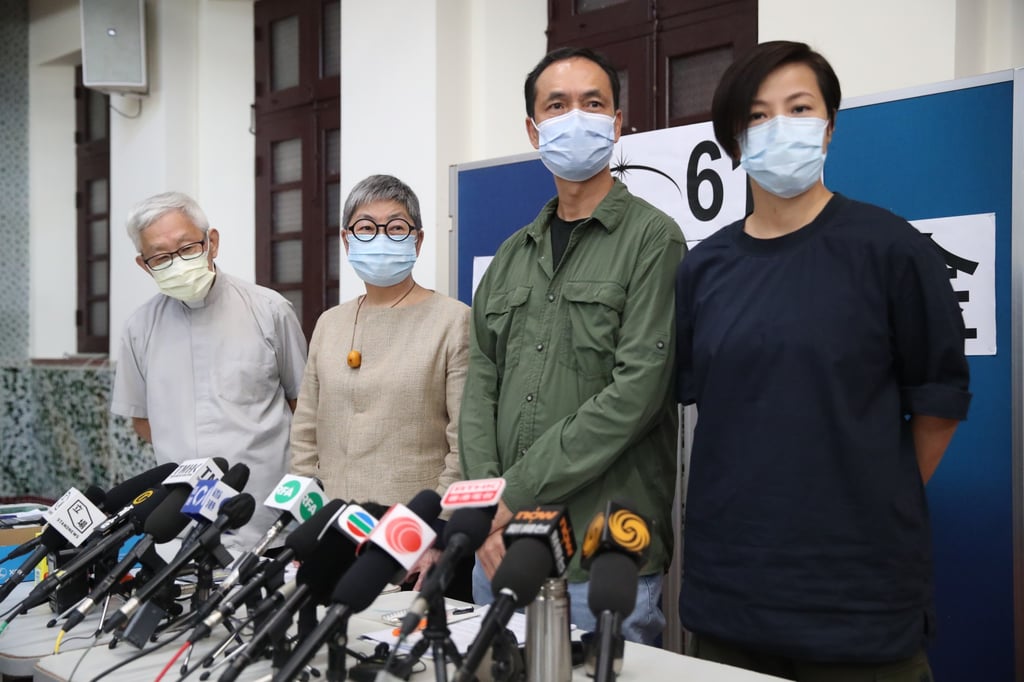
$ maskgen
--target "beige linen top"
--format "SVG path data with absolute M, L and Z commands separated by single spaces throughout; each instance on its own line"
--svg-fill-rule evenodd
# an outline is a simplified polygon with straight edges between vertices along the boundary
M 397 308 L 361 308 L 352 345 L 357 299 L 324 311 L 314 330 L 291 430 L 292 471 L 298 475 L 319 476 L 329 497 L 386 504 L 405 503 L 423 488 L 444 492 L 448 485 L 461 478 L 457 445 L 460 402 L 468 364 L 468 336 L 470 308 L 458 300 L 434 293 L 421 302 Z M 363 354 L 360 368 L 350 369 L 345 360 L 353 347 Z

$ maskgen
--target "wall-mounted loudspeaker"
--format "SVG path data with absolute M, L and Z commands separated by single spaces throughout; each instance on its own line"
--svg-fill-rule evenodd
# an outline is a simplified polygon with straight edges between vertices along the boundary
M 145 30 L 145 0 L 81 0 L 83 82 L 86 87 L 110 93 L 145 93 L 148 89 Z

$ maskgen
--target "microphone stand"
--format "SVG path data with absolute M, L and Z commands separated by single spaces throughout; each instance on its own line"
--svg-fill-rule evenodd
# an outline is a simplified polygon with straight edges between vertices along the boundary
M 595 663 L 595 682 L 615 682 L 616 678 L 615 663 L 617 658 L 621 661 L 623 649 L 623 641 L 619 634 L 620 624 L 620 618 L 618 614 L 612 611 L 606 610 L 601 612 L 598 622 L 598 632 L 600 636 L 597 646 L 597 651 Z
M 421 659 L 427 648 L 431 648 L 435 669 L 435 681 L 440 682 L 447 682 L 447 662 L 451 661 L 458 668 L 462 666 L 462 657 L 450 636 L 450 631 L 447 626 L 447 617 L 443 593 L 437 592 L 430 597 L 428 604 L 427 624 L 422 633 L 422 638 L 413 646 L 408 657 L 401 659 L 396 658 L 394 664 L 395 670 L 390 673 L 407 680 L 411 677 L 413 665 Z

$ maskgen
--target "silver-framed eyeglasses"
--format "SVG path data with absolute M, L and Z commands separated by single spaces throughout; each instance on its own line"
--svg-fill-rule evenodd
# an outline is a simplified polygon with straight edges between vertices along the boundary
M 206 237 L 203 240 L 186 244 L 173 252 L 158 253 L 148 258 L 143 259 L 143 263 L 152 271 L 157 271 L 165 269 L 170 266 L 175 256 L 183 260 L 192 260 L 201 256 L 206 250 Z
M 420 228 L 401 218 L 394 218 L 383 224 L 378 224 L 369 219 L 361 219 L 346 227 L 357 240 L 364 242 L 372 241 L 382 231 L 391 241 L 401 242 L 408 238 L 412 232 Z

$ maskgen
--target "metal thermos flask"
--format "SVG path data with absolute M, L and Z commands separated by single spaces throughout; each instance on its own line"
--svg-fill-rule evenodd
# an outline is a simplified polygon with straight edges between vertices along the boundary
M 572 675 L 570 637 L 570 605 L 567 582 L 564 578 L 548 578 L 542 586 L 536 599 L 526 608 L 526 659 L 527 681 L 532 682 L 570 682 Z

